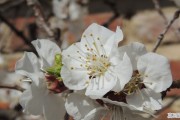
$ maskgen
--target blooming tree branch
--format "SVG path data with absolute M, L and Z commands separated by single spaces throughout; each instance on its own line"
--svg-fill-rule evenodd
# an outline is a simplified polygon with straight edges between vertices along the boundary
M 175 21 L 175 20 L 179 18 L 180 10 L 178 10 L 174 13 L 174 17 L 173 18 L 169 23 L 165 29 L 159 36 L 154 48 L 153 49 L 153 50 L 151 51 L 156 52 L 162 41 L 163 41 L 164 37 L 172 25 Z
M 0 85 L 0 89 L 9 89 L 16 90 L 22 92 L 25 90 L 25 89 L 17 85 L 12 85 L 14 86 L 8 85 Z

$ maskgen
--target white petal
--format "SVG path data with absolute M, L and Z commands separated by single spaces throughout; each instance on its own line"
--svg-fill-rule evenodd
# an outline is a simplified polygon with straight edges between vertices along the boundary
M 43 97 L 47 94 L 47 90 L 46 86 L 45 86 L 42 84 L 39 86 L 34 85 L 36 84 L 32 84 L 30 89 L 32 96 L 32 98 L 27 102 L 26 107 L 27 112 L 33 115 L 41 115 L 43 112 L 44 98 L 46 97 Z
M 123 33 L 119 26 L 116 28 L 115 39 L 116 43 L 114 44 L 118 46 L 118 43 L 123 40 Z
M 26 106 L 29 100 L 30 101 L 32 98 L 31 90 L 27 89 L 28 90 L 24 91 L 19 100 L 20 105 L 25 109 L 26 112 Z
M 127 54 L 130 58 L 133 68 L 133 70 L 137 70 L 137 61 L 140 56 L 146 54 L 147 52 L 145 46 L 143 44 L 136 42 L 134 42 L 130 44 L 122 47 L 119 47 L 119 51 L 120 53 L 119 54 L 127 53 Z
M 100 77 L 95 78 L 89 81 L 90 82 L 86 90 L 86 93 L 84 93 L 88 96 L 89 96 L 94 99 L 97 99 L 102 97 L 114 87 L 116 83 L 117 79 L 117 78 L 112 72 L 108 70 L 107 72 L 106 70 L 106 73 Z
M 51 94 L 49 93 L 44 99 L 44 109 L 43 113 L 44 111 L 44 116 L 46 120 L 63 120 L 66 112 L 65 109 L 64 103 L 65 105 L 63 98 L 60 98 L 62 97 L 56 95 L 52 93 Z
M 39 55 L 42 60 L 42 68 L 46 68 L 52 66 L 54 62 L 54 59 L 56 54 L 60 54 L 61 52 L 60 48 L 53 42 L 49 40 L 41 39 L 37 40 L 36 40 L 32 42 L 32 43 L 36 49 Z
M 101 107 L 97 108 L 96 108 L 91 111 L 85 116 L 83 120 L 102 120 L 108 117 L 110 116 L 107 116 L 111 113 L 110 112 L 108 109 Z
M 32 79 L 36 84 L 37 86 L 39 83 L 39 78 L 43 78 L 43 75 L 41 71 L 40 70 L 40 64 L 38 59 L 34 53 L 29 52 L 25 52 L 23 57 L 16 63 L 15 69 L 16 73 L 27 76 L 28 77 Z
M 62 51 L 63 61 L 62 59 L 63 64 L 67 64 L 65 63 L 70 64 L 68 63 L 67 63 L 65 59 L 69 58 L 70 59 L 82 61 L 79 57 L 83 57 L 82 58 L 86 56 L 86 53 L 85 55 L 83 48 L 82 50 L 81 45 L 78 41 L 77 43 L 75 43 L 70 46 L 66 49 Z
M 79 120 L 85 117 L 85 115 L 86 115 L 92 110 L 97 107 L 99 107 L 99 105 L 93 101 L 93 100 L 89 98 L 84 95 L 79 94 L 75 93 L 73 93 L 69 95 L 66 101 L 65 106 L 66 109 L 68 114 L 74 118 L 75 120 Z
M 127 84 L 131 78 L 132 76 L 132 71 L 133 73 L 131 62 L 129 58 L 125 52 L 123 59 L 124 60 L 119 60 L 119 63 L 115 68 L 114 72 L 117 74 L 118 78 L 116 85 L 113 89 L 113 91 L 118 92 L 119 92 L 124 88 L 125 84 Z
M 63 67 L 61 69 L 61 76 L 66 87 L 70 88 L 68 89 L 77 90 L 81 90 L 87 87 L 86 81 L 89 79 L 87 74 L 86 71 L 76 70 L 71 70 L 71 68 L 66 67 L 68 66 L 63 65 Z
M 140 57 L 137 64 L 138 70 L 142 75 L 146 75 L 145 76 L 143 79 L 143 81 L 146 87 L 150 88 L 156 92 L 161 92 L 169 88 L 172 83 L 172 76 L 168 59 L 163 56 L 159 55 L 155 53 L 148 53 Z
M 127 107 L 128 108 L 135 111 L 136 110 L 138 110 L 133 106 L 129 105 L 123 102 L 113 101 L 107 98 L 102 98 L 100 99 L 104 101 L 103 102 L 117 106 Z
M 119 57 L 118 47 L 118 43 L 123 40 L 123 34 L 120 28 L 118 26 L 116 30 L 116 31 L 107 41 L 104 45 L 104 48 L 106 52 L 106 56 L 110 57 L 117 56 L 118 55 Z
M 114 32 L 108 29 L 103 26 L 99 25 L 95 23 L 91 24 L 84 32 L 83 35 L 85 35 L 86 35 L 86 37 L 90 36 L 90 34 L 94 34 L 93 35 L 97 40 L 98 36 L 103 44 L 104 43 L 114 34 Z M 83 43 L 84 39 L 82 35 L 82 37 L 81 43 L 82 41 Z
M 133 120 L 151 120 L 148 118 L 146 118 L 138 114 L 134 111 L 131 110 L 126 107 L 123 107 L 123 115 L 125 120 L 132 120 L 133 117 Z M 143 114 L 143 112 L 140 113 Z
M 144 108 L 146 109 L 157 110 L 161 109 L 162 106 L 161 93 L 156 93 L 151 90 L 146 89 L 143 89 L 142 88 L 141 93 L 137 91 L 137 92 L 131 95 L 128 95 L 126 98 L 126 100 L 128 104 L 133 106 L 139 110 L 141 110 L 141 112 Z
M 101 54 L 100 55 L 104 53 L 103 50 L 104 52 L 103 48 L 104 50 L 103 46 L 107 41 L 108 40 L 110 39 L 113 34 L 114 36 L 114 32 L 102 26 L 95 23 L 94 23 L 90 25 L 85 31 L 82 36 L 81 41 L 81 45 L 82 49 L 86 52 L 91 52 L 87 49 L 93 49 L 93 52 L 94 50 L 97 54 Z

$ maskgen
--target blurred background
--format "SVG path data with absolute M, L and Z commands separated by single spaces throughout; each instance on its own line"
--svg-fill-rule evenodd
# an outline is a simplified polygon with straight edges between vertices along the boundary
M 35 52 L 32 46 L 31 41 L 38 39 L 49 39 L 56 42 L 62 49 L 66 49 L 71 44 L 80 40 L 82 32 L 87 28 L 87 26 L 94 22 L 104 26 L 112 30 L 116 30 L 116 26 L 120 26 L 124 33 L 124 41 L 120 45 L 124 45 L 136 41 L 144 43 L 149 51 L 152 51 L 159 36 L 173 17 L 174 13 L 180 8 L 180 0 L 0 0 L 0 120 L 43 120 L 43 117 L 37 116 L 23 115 L 21 106 L 18 103 L 19 96 L 22 94 L 23 89 L 28 88 L 29 84 L 28 82 L 23 82 L 24 76 L 21 76 L 14 73 L 15 62 L 22 56 L 24 51 L 28 51 Z M 169 59 L 174 80 L 180 80 L 180 17 L 173 24 L 166 35 L 160 47 L 158 48 L 157 53 L 164 55 Z M 167 120 L 167 113 L 180 113 L 180 90 L 176 89 L 171 89 L 163 100 L 164 109 L 158 112 L 158 120 Z

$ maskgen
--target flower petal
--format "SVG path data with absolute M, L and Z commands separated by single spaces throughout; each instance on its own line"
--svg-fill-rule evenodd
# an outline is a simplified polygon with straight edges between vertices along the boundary
M 134 111 L 137 110 L 134 106 L 129 105 L 123 102 L 113 101 L 107 98 L 102 98 L 100 99 L 104 101 L 103 102 L 117 106 L 127 107 L 128 108 Z
M 113 57 L 111 56 L 116 56 L 116 54 L 120 54 L 118 52 L 118 43 L 123 40 L 123 34 L 120 28 L 118 26 L 116 30 L 116 31 L 107 41 L 104 45 L 104 48 L 106 52 L 106 56 Z
M 23 57 L 17 62 L 15 68 L 15 72 L 19 74 L 24 75 L 32 79 L 36 84 L 37 86 L 39 83 L 39 78 L 43 78 L 43 75 L 41 71 L 40 70 L 40 64 L 38 59 L 34 53 L 29 52 L 25 52 Z
M 89 112 L 84 118 L 84 120 L 102 120 L 108 117 L 110 116 L 107 116 L 111 113 L 110 112 L 108 109 L 101 107 L 97 107 L 99 108 L 96 108 Z
M 156 93 L 151 90 L 145 89 L 145 88 L 141 90 L 141 94 L 140 92 L 137 92 L 131 95 L 128 95 L 126 98 L 126 100 L 128 104 L 133 106 L 139 110 L 141 110 L 141 112 L 144 108 L 146 109 L 157 110 L 161 109 L 162 105 L 161 93 Z
M 133 111 L 126 107 L 122 107 L 123 109 L 123 115 L 125 120 L 132 120 L 133 117 L 133 120 L 151 120 L 148 118 L 146 118 L 142 116 L 134 111 Z M 143 112 L 140 113 L 143 114 Z
M 53 42 L 49 40 L 44 39 L 40 39 L 38 40 L 32 41 L 32 43 L 36 49 L 39 55 L 42 60 L 42 66 L 40 67 L 45 68 L 52 66 L 54 63 L 54 59 L 56 54 L 60 54 L 61 52 L 60 48 Z
M 43 112 L 43 108 L 45 97 L 44 97 L 47 93 L 47 89 L 45 85 L 43 83 L 41 84 L 39 85 L 41 86 L 37 86 L 34 84 L 32 84 L 30 89 L 29 89 L 32 95 L 32 98 L 30 99 L 31 100 L 27 99 L 26 110 L 28 111 L 25 111 L 33 115 L 41 115 Z
M 77 93 L 73 93 L 69 95 L 66 101 L 65 106 L 66 109 L 68 114 L 74 118 L 76 120 L 78 120 L 84 118 L 89 112 L 95 108 L 100 106 L 99 104 L 95 103 L 96 102 L 86 96 L 82 94 L 82 95 Z
M 88 53 L 88 51 L 89 53 L 91 49 L 92 50 L 98 54 L 100 54 L 98 55 L 104 54 L 103 46 L 112 35 L 114 35 L 114 32 L 102 26 L 95 23 L 94 23 L 90 25 L 85 31 L 82 36 L 81 40 L 81 44 L 82 50 L 83 50 Z
M 119 92 L 124 88 L 125 84 L 127 84 L 131 78 L 132 76 L 132 71 L 133 73 L 131 62 L 129 58 L 125 52 L 123 59 L 124 60 L 119 60 L 119 64 L 115 67 L 114 72 L 117 74 L 118 78 L 116 85 L 113 89 L 113 91 L 118 92 Z
M 27 89 L 28 90 L 24 91 L 19 100 L 20 105 L 26 110 L 24 111 L 28 111 L 25 109 L 27 108 L 26 105 L 28 104 L 28 100 L 29 102 L 32 98 L 31 90 Z
M 134 42 L 130 44 L 122 47 L 119 47 L 119 51 L 120 53 L 119 54 L 127 53 L 127 54 L 129 57 L 131 61 L 133 68 L 133 70 L 137 70 L 137 61 L 140 56 L 146 54 L 147 52 L 145 46 L 143 44 L 136 42 Z
M 148 53 L 144 55 L 140 57 L 139 57 L 137 65 L 138 69 L 138 72 L 139 70 L 140 74 L 145 75 L 143 79 L 143 81 L 146 87 L 150 88 L 156 92 L 161 92 L 167 89 L 172 83 L 172 76 L 168 59 L 163 56 L 159 55 L 155 53 Z
M 43 113 L 44 111 L 44 116 L 46 120 L 63 120 L 64 118 L 65 112 L 66 114 L 64 103 L 63 97 L 62 99 L 61 97 L 54 94 L 50 94 L 50 92 L 44 99 L 44 109 Z
M 66 58 L 71 59 L 82 61 L 83 60 L 79 58 L 82 57 L 82 58 L 86 56 L 86 55 L 81 47 L 81 45 L 78 41 L 77 43 L 75 43 L 70 46 L 66 49 L 62 51 L 63 61 L 62 59 L 63 64 L 67 64 L 65 62 L 67 61 L 64 59 L 68 59 Z
M 105 74 L 99 77 L 95 78 L 93 78 L 93 79 L 89 81 L 89 84 L 86 90 L 86 93 L 84 93 L 88 96 L 89 96 L 94 99 L 97 99 L 102 97 L 114 87 L 116 83 L 117 79 L 117 78 L 109 69 Z
M 64 65 L 63 66 L 61 69 L 61 76 L 66 87 L 70 88 L 68 89 L 77 90 L 81 90 L 87 87 L 86 81 L 89 79 L 87 74 L 86 71 L 78 70 L 77 70 L 74 68 L 73 67 L 74 70 L 71 69 L 71 67 Z M 66 61 L 68 61 L 67 59 Z

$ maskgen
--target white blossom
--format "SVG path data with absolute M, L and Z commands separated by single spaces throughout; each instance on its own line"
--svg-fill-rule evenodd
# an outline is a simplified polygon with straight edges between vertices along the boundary
M 81 41 L 72 45 L 68 48 L 62 52 L 63 58 L 63 66 L 61 72 L 62 78 L 66 86 L 70 89 L 77 90 L 81 90 L 86 88 L 86 92 L 85 94 L 94 98 L 100 98 L 104 95 L 111 90 L 118 92 L 123 89 L 125 84 L 130 80 L 132 73 L 132 68 L 131 63 L 129 57 L 125 54 L 123 54 L 122 60 L 119 56 L 118 48 L 118 44 L 123 38 L 122 32 L 118 26 L 115 33 L 111 31 L 102 26 L 98 25 L 94 23 L 87 28 L 83 34 Z
M 102 99 L 105 105 L 104 106 L 84 95 L 83 93 L 76 92 L 71 94 L 67 97 L 67 100 L 65 104 L 66 109 L 69 115 L 73 117 L 76 120 L 101 120 L 110 118 L 112 120 L 132 120 L 133 117 L 133 120 L 149 120 L 145 118 L 144 118 L 138 114 L 143 112 L 141 112 L 134 109 L 132 111 L 129 106 L 127 104 L 119 102 L 115 102 L 104 98 L 105 99 Z
M 60 19 L 69 19 L 71 21 L 80 20 L 78 19 L 82 18 L 86 11 L 85 10 L 81 5 L 80 7 L 80 3 L 79 5 L 76 0 L 54 0 L 52 1 L 53 7 L 53 11 L 56 17 L 58 17 Z
M 147 52 L 144 45 L 136 42 L 129 45 L 118 48 L 121 53 L 126 52 L 129 57 L 130 57 L 134 72 L 132 77 L 129 83 L 125 85 L 125 87 L 123 91 L 127 95 L 126 99 L 128 104 L 130 104 L 134 106 L 140 110 L 143 110 L 144 108 L 153 110 L 157 110 L 161 108 L 162 101 L 161 98 L 161 93 L 159 92 L 165 91 L 172 83 L 172 75 L 170 70 L 170 66 L 167 58 L 164 57 L 155 53 L 147 53 Z
M 60 54 L 61 52 L 59 47 L 54 43 L 48 40 L 37 40 L 32 42 L 32 43 L 36 49 L 40 57 L 40 61 L 34 53 L 29 52 L 25 52 L 23 57 L 16 63 L 16 73 L 18 73 L 26 76 L 29 77 L 32 81 L 31 87 L 24 92 L 20 99 L 20 104 L 22 105 L 25 110 L 25 112 L 31 114 L 35 115 L 39 115 L 44 114 L 46 120 L 52 120 L 63 119 L 65 113 L 64 102 L 63 98 L 59 96 L 54 94 L 50 91 L 47 88 L 45 81 L 45 77 L 43 71 L 42 73 L 42 69 L 44 70 L 49 67 L 53 65 L 54 59 L 56 54 Z

